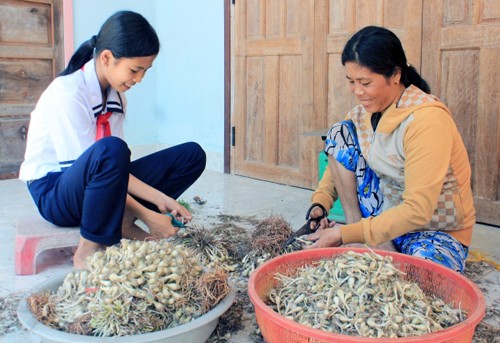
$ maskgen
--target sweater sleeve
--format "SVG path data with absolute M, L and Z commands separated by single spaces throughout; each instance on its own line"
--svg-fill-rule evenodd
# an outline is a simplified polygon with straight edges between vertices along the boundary
M 347 225 L 342 228 L 342 238 L 344 243 L 358 242 L 373 245 L 380 244 L 422 227 L 430 221 L 435 209 L 443 184 L 447 172 L 450 166 L 451 152 L 453 141 L 452 129 L 453 125 L 451 116 L 443 109 L 431 107 L 419 111 L 418 115 L 414 115 L 414 120 L 407 128 L 403 138 L 404 156 L 404 173 L 405 187 L 402 197 L 402 203 L 383 212 L 377 217 L 364 218 L 358 223 Z
M 328 165 L 327 165 L 320 181 L 319 182 L 318 187 L 313 193 L 311 197 L 311 203 L 318 203 L 322 205 L 328 212 L 332 207 L 334 202 L 338 197 L 337 193 L 335 189 L 330 169 Z

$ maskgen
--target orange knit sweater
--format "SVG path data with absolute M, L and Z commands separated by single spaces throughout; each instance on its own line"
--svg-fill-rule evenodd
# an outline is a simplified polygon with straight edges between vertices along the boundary
M 343 243 L 366 243 L 372 245 L 380 244 L 412 231 L 427 230 L 436 230 L 445 231 L 465 245 L 470 245 L 475 216 L 471 186 L 471 169 L 464 144 L 448 108 L 436 98 L 413 86 L 406 89 L 397 105 L 390 106 L 383 114 L 375 132 L 370 125 L 371 113 L 367 113 L 361 105 L 350 111 L 346 117 L 355 123 L 362 153 L 370 166 L 380 178 L 380 183 L 384 196 L 383 212 L 376 217 L 363 218 L 360 222 L 346 225 L 341 228 Z M 311 199 L 313 203 L 319 203 L 329 210 L 337 197 L 329 169 L 326 168 L 324 175 Z

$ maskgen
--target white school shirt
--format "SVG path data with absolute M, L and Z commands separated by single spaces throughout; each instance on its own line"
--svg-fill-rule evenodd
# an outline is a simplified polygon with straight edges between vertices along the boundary
M 42 94 L 35 108 L 32 113 L 28 133 L 25 159 L 21 166 L 19 179 L 25 181 L 34 180 L 44 177 L 47 173 L 61 171 L 68 167 L 88 148 L 95 142 L 97 116 L 108 111 L 114 112 L 109 119 L 111 135 L 124 139 L 123 127 L 126 109 L 126 100 L 124 94 L 118 92 L 110 87 L 108 91 L 106 109 L 102 105 L 102 95 L 95 68 L 94 60 L 92 59 L 81 69 L 69 75 L 57 77 Z

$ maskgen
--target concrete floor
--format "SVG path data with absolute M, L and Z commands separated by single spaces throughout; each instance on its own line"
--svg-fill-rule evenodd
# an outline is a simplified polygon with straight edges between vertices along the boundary
M 305 212 L 309 206 L 310 190 L 286 186 L 239 176 L 224 174 L 207 170 L 201 177 L 180 199 L 193 203 L 195 217 L 193 223 L 201 224 L 211 216 L 222 214 L 253 216 L 259 219 L 274 215 L 282 215 L 295 229 L 303 225 Z M 0 262 L 0 299 L 28 293 L 37 284 L 58 275 L 69 272 L 72 268 L 71 252 L 63 250 L 44 252 L 37 259 L 37 275 L 17 276 L 14 272 L 14 249 L 15 225 L 16 219 L 38 213 L 24 184 L 18 180 L 0 180 Z M 500 239 L 500 228 L 477 224 L 475 228 L 471 250 L 482 254 L 491 260 L 500 263 L 500 250 L 498 246 Z M 485 295 L 487 306 L 492 307 L 498 312 L 500 293 L 500 271 L 496 270 L 484 277 L 489 286 Z M 0 342 L 40 342 L 39 338 L 24 330 L 15 330 L 14 332 L 4 333 L 0 332 Z M 192 201 L 196 194 L 208 202 L 200 207 Z M 0 318 L 6 318 L 1 313 L 6 309 L 0 308 Z

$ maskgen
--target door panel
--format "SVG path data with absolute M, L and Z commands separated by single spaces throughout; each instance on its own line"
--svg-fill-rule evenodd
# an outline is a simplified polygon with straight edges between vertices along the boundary
M 357 104 L 357 100 L 350 92 L 347 85 L 344 68 L 341 64 L 341 55 L 343 48 L 350 36 L 363 27 L 370 25 L 384 26 L 394 32 L 402 41 L 408 61 L 419 70 L 420 66 L 422 7 L 422 0 L 413 0 L 401 1 L 397 0 L 375 1 L 370 0 L 358 1 L 343 0 L 345 1 L 329 0 L 330 10 L 329 26 L 326 38 L 326 48 L 328 59 L 325 72 L 328 76 L 328 104 L 325 127 L 343 119 L 348 111 Z
M 341 120 L 356 103 L 347 86 L 340 56 L 347 39 L 360 28 L 369 25 L 380 25 L 391 29 L 402 41 L 408 60 L 430 84 L 432 90 L 451 110 L 468 151 L 473 171 L 473 184 L 478 221 L 500 226 L 500 90 L 498 62 L 500 58 L 500 2 L 496 0 L 302 0 L 251 0 L 235 2 L 235 63 L 234 118 L 236 141 L 233 151 L 233 170 L 237 174 L 314 189 L 317 183 L 317 163 L 315 157 L 322 146 L 320 138 L 306 134 L 312 132 L 323 132 L 333 123 Z
M 62 0 L 33 0 L 29 1 L 15 0 L 1 0 L 0 5 L 0 178 L 8 178 L 17 177 L 20 164 L 23 160 L 30 113 L 34 107 L 40 95 L 64 65 L 64 59 L 62 43 Z
M 315 188 L 317 184 L 317 155 L 324 144 L 319 137 L 307 133 L 325 131 L 330 125 L 344 117 L 347 111 L 357 103 L 349 92 L 340 60 L 340 54 L 348 38 L 360 28 L 370 24 L 384 25 L 395 31 L 405 43 L 410 43 L 407 52 L 414 66 L 420 67 L 420 55 L 422 0 L 408 0 L 403 2 L 396 0 L 252 0 L 235 2 L 235 74 L 234 121 L 236 137 L 234 149 L 233 170 L 237 174 L 308 188 Z
M 430 84 L 433 91 L 450 109 L 454 117 L 467 149 L 472 167 L 472 183 L 478 222 L 496 225 L 500 225 L 500 103 L 499 96 L 500 92 L 498 62 L 500 58 L 500 2 L 491 0 L 465 1 L 444 1 L 426 0 L 424 4 L 424 22 L 422 56 L 423 54 L 422 75 Z
M 235 7 L 235 25 L 236 29 L 235 48 L 235 123 L 234 173 L 277 182 L 310 187 L 312 175 L 316 170 L 310 170 L 314 160 L 314 138 L 301 135 L 317 125 L 311 122 L 313 103 L 313 26 L 314 0 L 251 0 L 249 1 L 237 1 Z

